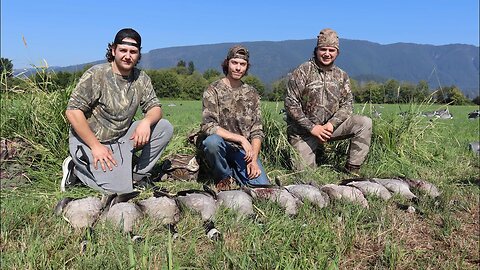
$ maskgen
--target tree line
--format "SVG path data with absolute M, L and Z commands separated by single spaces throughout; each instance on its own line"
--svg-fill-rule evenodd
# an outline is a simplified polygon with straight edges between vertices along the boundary
M 432 91 L 426 81 L 421 81 L 416 84 L 402 82 L 392 79 L 382 82 L 371 81 L 367 82 L 359 82 L 351 78 L 351 89 L 356 102 L 381 104 L 386 103 L 401 103 L 420 102 L 430 99 L 434 102 L 456 105 L 476 104 L 480 105 L 480 97 L 478 96 L 471 100 L 466 97 L 458 87 L 453 86 L 440 87 Z M 196 70 L 193 61 L 187 63 L 183 60 L 179 60 L 176 66 L 171 68 L 152 70 L 145 70 L 151 79 L 153 87 L 160 98 L 200 100 L 205 89 L 210 83 L 223 77 L 222 73 L 215 69 L 208 69 L 202 73 Z M 13 76 L 13 66 L 10 60 L 6 58 L 0 58 L 0 64 L 2 79 L 2 92 L 7 88 L 27 89 L 29 85 L 33 84 L 39 89 L 46 91 L 55 91 L 59 89 L 64 89 L 75 84 L 81 76 L 90 66 L 85 66 L 82 71 L 72 72 L 59 71 L 54 72 L 44 68 L 37 68 L 34 74 L 22 78 Z M 255 87 L 264 100 L 275 101 L 282 101 L 285 95 L 288 77 L 281 78 L 268 85 L 264 84 L 259 78 L 253 75 L 244 76 L 243 81 Z

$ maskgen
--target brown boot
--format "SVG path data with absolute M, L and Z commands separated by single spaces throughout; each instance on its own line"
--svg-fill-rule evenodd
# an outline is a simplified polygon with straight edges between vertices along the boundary
M 360 169 L 360 165 L 355 165 L 347 163 L 345 166 L 345 172 L 355 177 L 360 177 L 360 172 L 359 174 Z
M 230 176 L 220 181 L 215 184 L 216 190 L 217 192 L 221 191 L 225 191 L 232 190 L 236 188 L 236 183 L 235 179 Z

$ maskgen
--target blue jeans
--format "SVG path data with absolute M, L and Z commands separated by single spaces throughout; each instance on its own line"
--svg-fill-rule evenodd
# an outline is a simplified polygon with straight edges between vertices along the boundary
M 204 153 L 209 166 L 212 168 L 215 182 L 225 179 L 231 176 L 237 180 L 242 185 L 268 185 L 269 181 L 260 160 L 257 158 L 257 163 L 262 173 L 256 178 L 250 179 L 247 174 L 246 163 L 244 159 L 245 153 L 243 149 L 236 148 L 225 142 L 223 138 L 215 134 L 214 134 L 207 137 L 202 143 Z

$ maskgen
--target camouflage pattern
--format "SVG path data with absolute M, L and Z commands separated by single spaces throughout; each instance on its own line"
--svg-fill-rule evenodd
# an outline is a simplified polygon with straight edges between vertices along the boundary
M 347 73 L 334 65 L 328 68 L 318 66 L 313 58 L 298 67 L 293 73 L 289 79 L 287 86 L 287 91 L 284 104 L 287 112 L 287 133 L 300 135 L 305 134 L 309 135 L 315 125 L 323 125 L 329 122 L 336 128 L 349 117 L 352 115 L 353 107 L 353 96 L 350 89 L 350 82 Z
M 219 126 L 233 133 L 242 135 L 251 142 L 253 138 L 258 138 L 262 140 L 264 136 L 262 128 L 260 104 L 260 97 L 255 88 L 245 83 L 241 86 L 233 89 L 226 85 L 221 79 L 210 84 L 203 94 L 203 108 L 201 128 L 202 132 L 208 135 L 215 134 Z M 242 149 L 240 145 L 233 144 L 232 142 L 227 142 L 240 149 Z
M 368 153 L 371 142 L 372 126 L 372 121 L 369 117 L 357 115 L 352 115 L 337 128 L 333 131 L 330 141 L 333 141 L 345 139 L 350 139 L 350 143 L 348 151 L 346 166 L 360 167 L 365 160 Z M 294 166 L 297 170 L 302 170 L 308 167 L 316 167 L 316 152 L 320 145 L 318 139 L 312 136 L 302 135 L 290 135 L 288 137 L 289 142 L 296 150 L 299 154 L 299 159 L 293 160 Z
M 322 29 L 317 37 L 317 47 L 335 47 L 338 51 L 339 49 L 339 39 L 337 34 L 334 30 L 327 28 L 326 29 Z
M 334 131 L 331 137 L 331 141 L 350 138 L 350 145 L 348 155 L 347 164 L 359 166 L 363 163 L 369 151 L 372 129 L 372 122 L 370 118 L 364 116 L 352 115 L 353 107 L 353 96 L 350 89 L 349 76 L 342 70 L 334 65 L 330 67 L 319 67 L 313 58 L 298 67 L 291 76 L 288 82 L 285 100 L 285 108 L 287 112 L 287 132 L 289 141 L 300 155 L 300 160 L 294 160 L 294 166 L 298 169 L 316 166 L 315 159 L 319 141 L 309 133 L 315 125 L 323 125 L 329 122 L 334 126 Z
M 229 51 L 226 59 L 229 60 L 235 58 L 239 58 L 247 61 L 248 63 L 249 59 L 249 51 L 244 47 L 240 45 L 236 45 L 229 49 Z
M 130 77 L 125 78 L 118 74 L 114 74 L 110 63 L 106 63 L 93 66 L 84 73 L 76 87 L 72 93 L 67 106 L 67 110 L 71 110 L 78 109 L 83 111 L 90 128 L 101 143 L 115 141 L 126 133 L 134 117 L 139 106 L 142 108 L 142 112 L 145 113 L 153 107 L 161 105 L 156 95 L 152 85 L 150 79 L 146 73 L 134 67 L 133 73 Z

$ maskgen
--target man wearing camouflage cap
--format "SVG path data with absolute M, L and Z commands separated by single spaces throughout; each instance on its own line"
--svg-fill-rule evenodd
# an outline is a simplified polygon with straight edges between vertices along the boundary
M 78 180 L 90 187 L 105 193 L 125 193 L 133 191 L 133 182 L 147 178 L 149 172 L 153 167 L 173 135 L 173 127 L 168 121 L 162 118 L 161 105 L 156 95 L 148 75 L 135 67 L 141 56 L 141 37 L 136 31 L 130 28 L 120 29 L 115 37 L 113 43 L 108 44 L 106 56 L 108 62 L 93 66 L 84 73 L 73 91 L 69 100 L 65 114 L 71 125 L 69 137 L 69 148 L 70 156 L 65 159 L 62 166 L 63 174 L 60 190 L 65 191 L 66 187 L 73 185 Z M 145 115 L 141 120 L 134 121 L 134 117 L 139 107 Z M 142 150 L 138 158 L 133 161 L 133 154 Z
M 347 172 L 357 175 L 361 165 L 365 160 L 369 150 L 372 130 L 372 122 L 370 118 L 358 115 L 353 115 L 353 97 L 350 87 L 348 74 L 334 64 L 339 52 L 339 39 L 335 31 L 327 28 L 320 31 L 312 58 L 295 69 L 288 81 L 287 90 L 284 104 L 287 114 L 287 133 L 289 142 L 297 151 L 300 158 L 294 161 L 295 168 L 301 170 L 307 167 L 316 167 L 316 153 L 321 144 L 331 141 L 350 138 L 350 143 L 347 160 L 345 167 Z
M 203 106 L 201 131 L 206 137 L 200 144 L 208 164 L 212 170 L 217 191 L 233 189 L 236 183 L 243 185 L 261 185 L 270 184 L 259 158 L 262 140 L 264 136 L 262 128 L 260 105 L 260 97 L 256 89 L 240 80 L 247 74 L 250 65 L 248 50 L 242 46 L 233 46 L 229 51 L 222 64 L 223 73 L 225 77 L 210 84 L 203 94 Z

